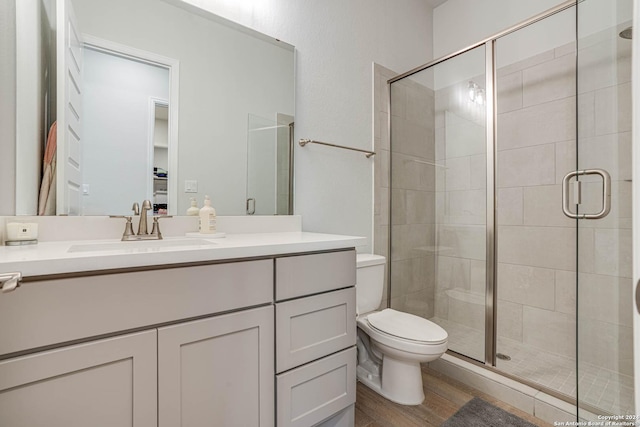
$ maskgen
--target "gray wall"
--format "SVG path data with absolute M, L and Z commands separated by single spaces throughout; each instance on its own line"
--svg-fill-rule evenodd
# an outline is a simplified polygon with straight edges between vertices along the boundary
M 15 211 L 15 103 L 15 64 L 16 58 L 15 45 L 16 41 L 15 34 L 15 3 L 10 1 L 2 1 L 0 5 L 0 159 L 12 159 L 12 161 L 3 162 L 3 166 L 0 170 L 0 190 L 3 202 L 0 206 L 0 215 L 13 215 Z

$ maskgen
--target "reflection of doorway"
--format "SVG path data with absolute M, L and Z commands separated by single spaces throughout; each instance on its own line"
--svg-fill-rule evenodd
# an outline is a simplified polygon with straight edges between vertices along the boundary
M 152 183 L 153 198 L 152 201 L 154 214 L 166 215 L 168 211 L 168 177 L 169 173 L 168 154 L 169 143 L 168 120 L 169 105 L 167 100 L 151 98 L 149 104 L 149 133 L 150 139 L 149 144 L 150 150 L 150 161 L 153 166 Z
M 177 196 L 176 173 L 168 174 L 168 170 L 177 171 L 177 113 L 177 90 L 177 61 L 146 52 L 91 37 L 85 35 L 84 64 L 84 134 L 83 161 L 85 166 L 83 176 L 83 210 L 85 214 L 127 214 L 133 202 L 147 199 L 156 204 L 164 205 L 161 213 L 167 213 L 167 206 L 175 210 Z M 156 155 L 162 159 L 160 180 L 155 179 Z M 163 134 L 162 148 L 156 148 L 155 136 L 159 133 Z M 164 126 L 163 132 L 156 129 L 156 106 L 160 117 L 164 117 L 164 123 L 159 118 L 158 126 Z M 156 201 L 156 186 L 162 180 L 159 197 Z

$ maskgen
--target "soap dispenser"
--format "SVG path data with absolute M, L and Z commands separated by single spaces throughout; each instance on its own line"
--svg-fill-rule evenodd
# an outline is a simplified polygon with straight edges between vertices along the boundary
M 199 210 L 199 232 L 202 234 L 212 234 L 216 233 L 216 213 L 215 209 L 211 205 L 211 201 L 209 196 L 205 196 L 204 202 L 204 206 Z
M 186 214 L 189 216 L 198 216 L 200 211 L 201 210 L 197 207 L 197 203 L 196 198 L 191 198 L 191 204 L 190 208 L 187 209 Z

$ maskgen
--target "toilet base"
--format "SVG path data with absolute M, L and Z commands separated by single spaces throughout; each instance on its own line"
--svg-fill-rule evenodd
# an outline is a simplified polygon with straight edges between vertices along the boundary
M 424 401 L 425 397 L 423 390 L 421 370 L 419 362 L 409 362 L 393 359 L 385 355 L 383 359 L 382 369 L 382 379 L 378 373 L 379 369 L 373 369 L 365 363 L 358 365 L 356 372 L 357 379 L 372 390 L 389 400 L 396 403 L 410 406 L 419 405 Z

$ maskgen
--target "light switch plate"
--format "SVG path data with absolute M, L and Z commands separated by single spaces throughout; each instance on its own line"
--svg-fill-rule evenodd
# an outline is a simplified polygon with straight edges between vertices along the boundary
M 185 193 L 197 193 L 198 182 L 195 180 L 185 180 Z

